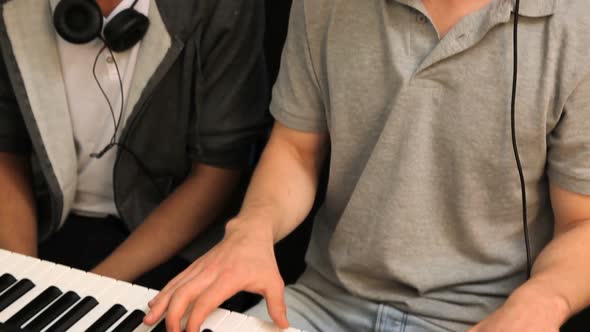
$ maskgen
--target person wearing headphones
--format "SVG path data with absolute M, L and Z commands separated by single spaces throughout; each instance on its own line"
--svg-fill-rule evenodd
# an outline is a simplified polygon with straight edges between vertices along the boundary
M 268 123 L 265 113 L 268 100 L 267 83 L 263 53 L 264 7 L 262 0 L 95 0 L 10 0 L 1 3 L 0 37 L 0 248 L 61 263 L 125 281 L 136 281 L 156 289 L 189 264 L 175 256 L 185 248 L 185 257 L 195 258 L 220 238 L 220 231 L 196 237 L 228 211 L 241 178 L 251 165 L 253 148 Z
M 170 282 L 150 304 L 151 310 L 144 322 L 153 323 L 165 314 L 168 332 L 179 332 L 179 320 L 188 313 L 187 331 L 195 331 L 213 309 L 238 290 L 246 290 L 264 295 L 269 313 L 263 303 L 247 313 L 272 319 L 282 329 L 290 325 L 303 331 L 508 332 L 556 332 L 570 316 L 590 305 L 590 104 L 589 2 L 585 0 L 420 0 L 364 1 L 294 0 L 279 79 L 274 88 L 271 111 L 277 121 L 247 193 L 240 213 L 227 224 L 223 241 Z M 307 254 L 307 269 L 296 284 L 285 289 L 274 260 L 273 244 L 293 230 L 311 210 L 321 167 L 329 149 L 330 169 L 326 199 L 317 216 Z

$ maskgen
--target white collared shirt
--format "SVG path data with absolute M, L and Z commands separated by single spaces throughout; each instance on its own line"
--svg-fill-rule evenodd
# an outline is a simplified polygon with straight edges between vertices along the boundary
M 76 195 L 72 210 L 74 213 L 93 216 L 118 215 L 114 200 L 113 185 L 113 172 L 117 148 L 113 148 L 100 159 L 90 157 L 90 153 L 97 153 L 110 142 L 115 130 L 113 118 L 106 99 L 102 94 L 93 75 L 93 65 L 97 55 L 104 45 L 101 40 L 96 39 L 86 44 L 72 44 L 62 39 L 56 32 L 57 40 L 76 148 L 78 164 L 78 177 Z M 106 48 L 100 55 L 96 67 L 96 75 L 111 104 L 117 121 L 121 112 L 121 97 L 126 102 L 135 68 L 140 42 L 128 51 L 114 54 L 114 58 Z M 104 26 L 116 15 L 133 4 L 133 0 L 122 0 L 109 16 L 105 18 Z M 139 0 L 134 9 L 147 16 L 150 0 Z M 117 133 L 118 138 L 129 115 L 123 112 Z M 115 60 L 118 67 L 123 87 L 123 96 L 121 96 L 120 82 L 115 65 Z

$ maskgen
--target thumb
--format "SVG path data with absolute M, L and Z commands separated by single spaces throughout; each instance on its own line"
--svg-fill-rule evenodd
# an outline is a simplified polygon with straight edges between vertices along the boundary
M 287 319 L 285 302 L 284 295 L 284 286 L 281 279 L 281 284 L 278 286 L 270 289 L 265 296 L 267 303 L 267 307 L 269 315 L 276 325 L 283 329 L 287 329 L 290 325 Z

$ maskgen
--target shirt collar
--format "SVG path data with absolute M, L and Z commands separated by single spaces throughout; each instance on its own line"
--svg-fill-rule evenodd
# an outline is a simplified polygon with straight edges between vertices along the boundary
M 520 0 L 520 15 L 528 17 L 541 17 L 550 16 L 554 14 L 557 6 L 557 0 Z M 415 8 L 423 8 L 422 0 L 394 0 L 405 5 Z M 505 2 L 512 3 L 512 8 L 514 5 L 516 0 L 492 0 L 492 2 L 498 2 L 498 6 L 495 8 L 504 8 L 506 7 L 499 4 L 502 3 L 509 5 Z

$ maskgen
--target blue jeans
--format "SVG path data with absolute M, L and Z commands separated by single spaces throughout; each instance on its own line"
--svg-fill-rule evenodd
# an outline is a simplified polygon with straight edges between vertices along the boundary
M 391 306 L 376 303 L 354 296 L 329 282 L 315 272 L 307 270 L 295 285 L 288 286 L 285 291 L 285 299 L 287 306 L 287 316 L 292 327 L 308 332 L 408 332 L 449 332 L 449 330 L 416 316 L 401 311 Z M 264 300 L 246 313 L 270 321 Z M 455 331 L 465 331 L 468 326 L 458 326 Z

